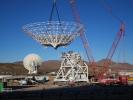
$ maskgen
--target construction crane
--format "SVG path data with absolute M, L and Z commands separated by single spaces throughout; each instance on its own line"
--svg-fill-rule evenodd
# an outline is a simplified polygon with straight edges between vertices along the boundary
M 93 58 L 91 49 L 87 40 L 87 38 L 84 32 L 84 30 L 81 30 L 80 33 L 80 37 L 82 42 L 85 49 L 86 54 L 90 64 L 92 68 L 93 73 L 92 73 L 95 77 L 96 73 L 96 64 L 94 58 Z M 72 8 L 72 13 L 76 22 L 81 23 L 80 16 L 76 7 L 76 0 L 70 0 L 71 10 Z
M 112 58 L 115 52 L 120 41 L 124 36 L 125 32 L 125 25 L 122 21 L 120 24 L 120 28 L 117 34 L 116 35 L 116 36 L 112 44 L 111 48 L 110 48 L 107 56 L 104 63 L 102 71 L 100 72 L 99 79 L 103 79 L 105 74 L 106 74 L 107 71 L 108 73 L 109 67 L 109 66 L 111 63 Z
M 113 13 L 111 7 L 105 3 L 105 1 L 103 0 L 103 2 L 104 6 L 111 15 L 113 17 L 120 22 L 120 28 L 116 35 L 116 36 L 110 49 L 107 56 L 105 61 L 106 61 L 103 66 L 103 67 L 102 71 L 98 71 L 98 74 L 96 70 L 97 66 L 95 61 L 92 55 L 91 48 L 90 50 L 89 44 L 87 40 L 86 36 L 83 30 L 80 32 L 80 37 L 81 39 L 86 52 L 87 57 L 90 63 L 91 63 L 92 71 L 93 69 L 93 74 L 95 77 L 95 78 L 99 79 L 103 79 L 104 74 L 109 70 L 109 66 L 111 63 L 112 58 L 115 52 L 120 41 L 124 36 L 125 32 L 125 25 L 123 21 Z M 80 17 L 76 7 L 76 0 L 70 0 L 70 3 L 72 10 L 73 15 L 76 22 L 81 23 Z
M 121 38 L 122 40 L 125 34 L 125 25 L 124 21 L 119 18 L 119 17 L 114 14 L 111 8 L 112 7 L 108 5 L 105 1 L 106 0 L 102 0 L 105 8 L 110 14 L 113 18 L 120 22 L 120 26 L 119 30 L 116 35 L 114 40 L 111 46 L 111 48 L 110 48 L 104 63 L 102 71 L 99 73 L 98 78 L 99 80 L 104 79 L 106 75 L 109 70 L 109 65 L 111 65 L 111 61 L 113 56 L 114 55 L 119 43 L 121 40 Z

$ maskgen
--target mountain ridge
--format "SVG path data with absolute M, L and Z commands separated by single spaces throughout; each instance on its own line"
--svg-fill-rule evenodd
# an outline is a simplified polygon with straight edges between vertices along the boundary
M 0 63 L 0 74 L 18 74 L 16 75 L 21 74 L 26 74 L 29 72 L 24 68 L 23 63 L 22 61 L 16 61 L 18 62 L 8 63 Z M 41 66 L 39 67 L 38 72 L 38 73 L 43 74 L 51 72 L 55 72 L 58 71 L 59 67 L 60 68 L 61 61 L 57 60 L 46 60 L 48 61 L 43 61 Z M 111 69 L 115 71 L 124 70 L 133 70 L 133 65 L 126 63 L 120 63 L 112 62 L 110 66 Z M 101 60 L 97 62 L 98 67 L 99 66 L 103 66 L 105 61 L 106 60 Z M 88 64 L 89 70 L 90 68 L 90 64 L 86 62 Z

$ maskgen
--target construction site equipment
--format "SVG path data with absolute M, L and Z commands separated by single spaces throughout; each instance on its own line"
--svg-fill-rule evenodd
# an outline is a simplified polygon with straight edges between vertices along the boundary
M 96 74 L 96 65 L 93 55 L 92 56 L 92 51 L 89 45 L 89 43 L 87 39 L 86 35 L 82 29 L 80 32 L 80 38 L 83 44 L 87 57 L 91 67 L 93 71 L 93 75 L 95 76 Z M 72 13 L 74 18 L 77 23 L 81 23 L 80 16 L 78 11 L 76 7 L 76 0 L 69 0 L 71 8 L 72 8 Z
M 89 44 L 86 37 L 84 31 L 83 33 L 81 29 L 80 33 L 80 37 L 84 46 L 87 56 L 88 59 L 90 63 L 93 70 L 93 76 L 94 74 L 95 78 L 99 80 L 99 82 L 106 81 L 104 80 L 108 80 L 110 81 L 111 83 L 112 79 L 109 80 L 109 77 L 108 79 L 105 79 L 104 75 L 107 75 L 107 73 L 109 70 L 109 66 L 111 63 L 112 58 L 120 41 L 124 36 L 125 32 L 125 25 L 123 21 L 113 13 L 111 7 L 109 7 L 104 1 L 104 5 L 108 11 L 111 15 L 113 17 L 120 22 L 120 27 L 119 31 L 116 36 L 110 49 L 106 58 L 106 62 L 104 63 L 102 71 L 98 71 L 98 74 L 97 71 L 97 66 L 94 59 L 92 55 L 91 48 L 90 50 Z M 70 0 L 70 4 L 72 9 L 73 15 L 76 22 L 81 23 L 80 17 L 78 12 L 76 8 L 76 0 Z M 101 80 L 102 78 L 103 80 Z
M 109 70 L 109 66 L 111 63 L 112 58 L 114 54 L 121 39 L 124 35 L 125 33 L 125 27 L 124 23 L 121 23 L 120 28 L 117 34 L 116 35 L 116 36 L 110 49 L 104 63 L 102 71 L 99 73 L 99 79 L 104 79 L 102 78 L 106 77 L 106 75 Z
M 0 93 L 4 91 L 3 90 L 4 86 L 3 88 L 3 84 L 4 83 L 0 82 Z
M 120 18 L 114 14 L 111 8 L 111 6 L 107 5 L 108 4 L 104 1 L 106 0 L 103 0 L 104 7 L 105 7 L 111 16 L 119 22 L 120 22 L 120 26 L 119 30 L 116 35 L 114 40 L 111 46 L 111 48 L 110 48 L 104 63 L 102 71 L 99 73 L 98 77 L 99 81 L 100 81 L 105 78 L 108 78 L 109 76 L 108 74 L 107 76 L 109 69 L 109 65 L 111 65 L 111 61 L 113 56 L 114 55 L 119 43 L 123 38 L 125 35 L 125 24 L 123 20 L 120 19 L 122 18 Z
M 119 84 L 126 85 L 128 84 L 128 76 L 119 76 Z
M 53 80 L 56 82 L 88 82 L 88 67 L 86 63 L 82 60 L 80 55 L 77 53 L 70 51 L 67 53 L 63 53 L 61 59 L 62 57 L 61 62 L 61 66 L 57 73 L 57 75 L 55 79 Z

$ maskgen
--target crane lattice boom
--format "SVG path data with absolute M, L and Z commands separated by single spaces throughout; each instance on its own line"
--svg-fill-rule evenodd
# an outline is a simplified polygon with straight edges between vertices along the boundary
M 110 49 L 107 56 L 105 61 L 107 62 L 105 62 L 103 67 L 104 67 L 99 76 L 99 79 L 103 79 L 105 73 L 108 71 L 109 67 L 109 66 L 111 63 L 112 58 L 115 52 L 120 41 L 123 37 L 125 33 L 125 24 L 122 22 L 121 22 L 119 31 L 118 32 L 116 35 L 116 36 Z
M 96 65 L 94 58 L 93 58 L 91 49 L 88 42 L 85 34 L 83 30 L 81 30 L 80 35 L 81 41 L 82 39 L 83 46 L 84 46 L 87 57 L 91 65 L 92 65 L 93 73 L 95 73 Z M 81 23 L 80 17 L 78 12 L 76 8 L 76 0 L 70 0 L 70 3 L 72 10 L 73 15 L 76 22 Z

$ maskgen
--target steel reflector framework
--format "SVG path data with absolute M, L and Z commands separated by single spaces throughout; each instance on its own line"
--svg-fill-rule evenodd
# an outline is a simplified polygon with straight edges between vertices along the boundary
M 63 53 L 62 56 L 62 60 L 60 69 L 58 70 L 56 78 L 53 80 L 56 82 L 72 82 L 70 81 L 75 82 L 80 82 L 78 81 L 84 82 L 82 81 L 88 82 L 88 67 L 86 63 L 82 60 L 80 55 L 77 53 L 70 51 L 67 53 Z
M 79 36 L 81 29 L 83 32 L 84 28 L 83 25 L 75 22 L 70 22 L 60 21 L 62 22 L 56 21 L 49 21 L 45 22 L 40 22 L 28 24 L 24 26 L 23 27 L 24 32 L 28 33 L 32 38 L 40 43 L 44 46 L 50 46 L 56 48 L 60 47 L 61 46 L 66 46 L 70 44 L 75 38 L 77 36 Z

